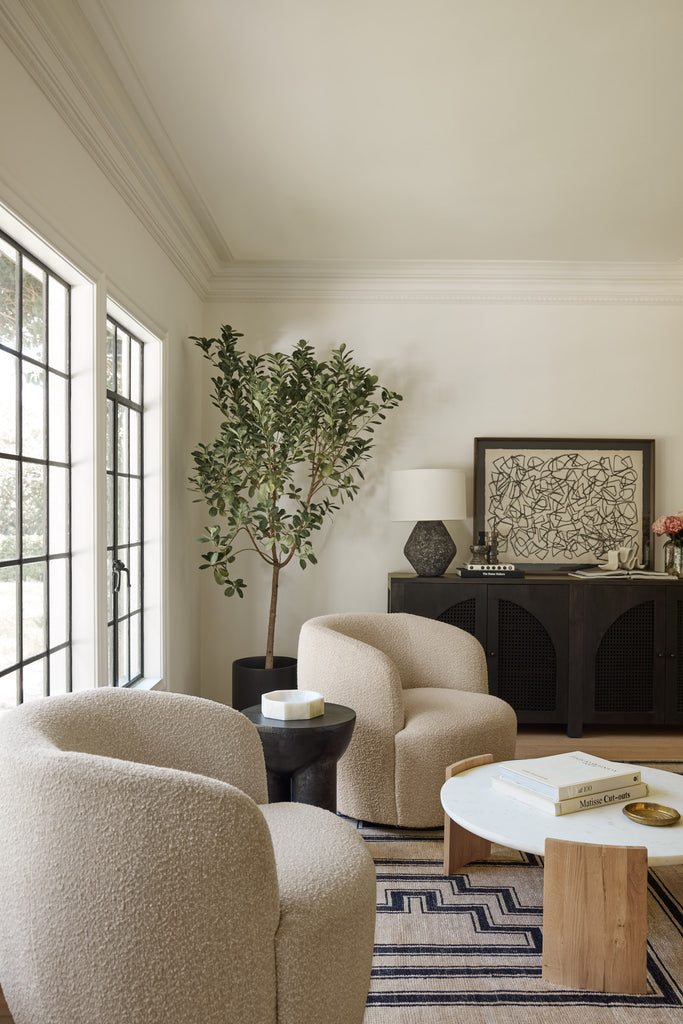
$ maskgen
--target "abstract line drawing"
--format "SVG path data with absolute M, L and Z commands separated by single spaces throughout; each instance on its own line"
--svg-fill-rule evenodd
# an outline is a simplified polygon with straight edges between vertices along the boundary
M 607 551 L 626 546 L 638 548 L 640 562 L 649 562 L 650 495 L 652 462 L 650 450 L 620 448 L 618 442 L 587 442 L 583 448 L 566 441 L 529 442 L 498 439 L 476 439 L 480 450 L 476 459 L 476 530 L 496 530 L 498 534 L 498 557 L 502 562 L 523 563 L 547 568 L 568 567 L 597 563 Z

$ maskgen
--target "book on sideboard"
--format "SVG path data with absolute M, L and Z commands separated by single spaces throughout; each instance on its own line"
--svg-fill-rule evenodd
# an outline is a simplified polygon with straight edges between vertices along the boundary
M 642 782 L 601 792 L 589 793 L 582 796 L 558 800 L 553 799 L 535 791 L 519 785 L 505 778 L 493 777 L 490 785 L 496 791 L 504 794 L 542 811 L 556 816 L 641 799 L 648 794 L 648 786 Z
M 503 762 L 499 768 L 500 776 L 528 789 L 541 793 L 555 801 L 631 786 L 641 782 L 641 772 L 637 766 L 607 760 L 578 750 L 544 757 Z
M 568 575 L 575 578 L 587 579 L 620 578 L 624 578 L 650 580 L 671 580 L 672 576 L 668 573 L 663 571 L 648 570 L 604 569 L 595 569 L 570 571 Z
M 511 578 L 524 578 L 525 574 L 524 571 L 516 569 L 500 569 L 493 566 L 483 566 L 476 568 L 464 567 L 456 568 L 455 572 L 459 576 L 465 578 L 480 578 L 484 577 Z

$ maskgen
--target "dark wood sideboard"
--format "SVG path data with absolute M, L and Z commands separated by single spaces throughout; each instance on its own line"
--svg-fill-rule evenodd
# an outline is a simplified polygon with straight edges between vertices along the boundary
M 399 572 L 389 575 L 389 611 L 419 614 L 463 628 L 478 638 L 486 651 L 490 692 L 510 702 L 522 724 L 565 725 L 568 736 L 581 736 L 585 725 L 683 726 L 683 581 L 620 579 L 586 580 L 563 574 L 530 574 L 523 578 L 461 578 L 455 574 L 432 579 Z

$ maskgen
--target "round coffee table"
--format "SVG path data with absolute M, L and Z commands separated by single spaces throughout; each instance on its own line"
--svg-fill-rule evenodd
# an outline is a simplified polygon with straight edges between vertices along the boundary
M 269 802 L 295 801 L 320 806 L 336 813 L 337 783 L 337 762 L 347 748 L 353 732 L 356 716 L 355 711 L 347 707 L 325 702 L 323 715 L 303 720 L 281 720 L 263 716 L 260 704 L 243 709 L 242 713 L 256 726 L 262 742 L 267 772 Z
M 491 788 L 491 778 L 499 772 L 499 765 L 474 758 L 455 767 L 456 774 L 443 785 L 440 798 L 446 814 L 444 874 L 452 874 L 470 860 L 489 855 L 491 842 L 545 856 L 543 943 L 543 979 L 581 989 L 635 993 L 646 992 L 647 890 L 647 867 L 683 863 L 683 817 L 674 826 L 650 827 L 633 822 L 623 812 L 623 804 L 595 808 L 555 817 Z M 646 800 L 676 808 L 683 816 L 683 775 L 644 767 L 640 773 L 649 790 Z

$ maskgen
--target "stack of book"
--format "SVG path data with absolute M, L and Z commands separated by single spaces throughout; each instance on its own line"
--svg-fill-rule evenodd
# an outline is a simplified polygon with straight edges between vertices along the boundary
M 642 782 L 640 769 L 636 766 L 610 761 L 578 751 L 540 758 L 519 760 L 501 763 L 498 776 L 494 776 L 491 781 L 492 788 L 552 815 L 559 815 L 639 799 L 647 794 L 647 785 Z
M 456 569 L 456 574 L 462 577 L 476 578 L 479 577 L 501 577 L 524 578 L 524 572 L 516 568 L 515 564 L 491 563 L 470 563 Z

